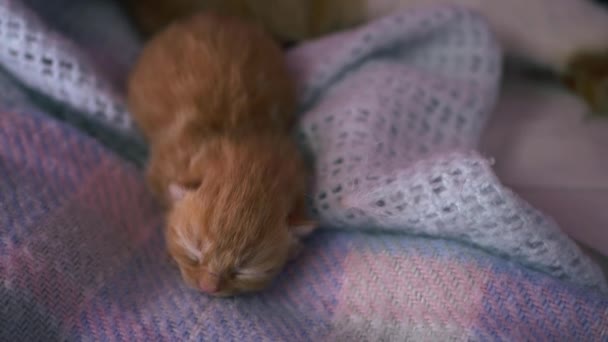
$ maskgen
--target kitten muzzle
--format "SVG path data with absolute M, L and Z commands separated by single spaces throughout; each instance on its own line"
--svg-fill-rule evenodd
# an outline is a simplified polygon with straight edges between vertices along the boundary
M 209 274 L 199 279 L 199 288 L 202 292 L 210 294 L 215 294 L 219 292 L 220 290 L 220 279 L 218 276 Z

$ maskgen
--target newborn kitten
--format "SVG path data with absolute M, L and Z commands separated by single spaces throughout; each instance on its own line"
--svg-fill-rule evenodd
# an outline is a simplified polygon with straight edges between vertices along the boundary
M 317 225 L 305 219 L 305 193 L 308 174 L 290 131 L 295 122 L 295 94 L 280 48 L 256 25 L 236 18 L 207 12 L 196 14 L 176 21 L 150 40 L 143 50 L 132 72 L 129 83 L 129 105 L 136 121 L 150 144 L 150 157 L 146 174 L 151 187 L 168 208 L 166 235 L 169 252 L 178 265 L 184 280 L 191 286 L 213 295 L 222 296 L 264 289 L 290 258 L 295 257 L 300 247 L 299 239 L 312 231 Z

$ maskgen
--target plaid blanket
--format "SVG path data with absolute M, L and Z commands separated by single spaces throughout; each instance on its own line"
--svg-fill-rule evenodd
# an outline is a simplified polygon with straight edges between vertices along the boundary
M 105 81 L 83 83 L 81 87 L 64 88 L 79 79 L 55 74 L 67 67 L 19 55 L 18 59 L 3 49 L 0 60 L 7 71 L 0 77 L 0 341 L 103 340 L 229 340 L 250 341 L 509 340 L 594 341 L 608 340 L 608 299 L 598 268 L 548 219 L 502 187 L 474 148 L 498 86 L 499 72 L 490 67 L 499 60 L 499 52 L 481 19 L 459 8 L 439 7 L 395 15 L 360 29 L 306 44 L 290 53 L 290 63 L 300 83 L 303 112 L 301 135 L 305 147 L 320 161 L 313 208 L 328 228 L 311 237 L 301 258 L 290 264 L 269 290 L 259 294 L 229 299 L 209 298 L 187 288 L 166 255 L 162 234 L 162 214 L 146 189 L 140 168 L 122 157 L 143 155 L 122 149 L 140 144 L 126 112 L 121 107 L 120 82 L 98 76 L 97 69 L 118 70 L 129 63 L 96 62 L 82 45 L 65 43 L 62 49 L 39 50 L 51 54 L 57 52 L 74 63 L 71 70 Z M 24 33 L 15 37 L 44 47 L 66 41 L 70 27 L 58 25 L 55 35 L 36 30 L 49 27 L 34 11 L 54 17 L 40 2 L 29 1 L 31 8 L 21 7 L 20 2 L 1 1 L 2 37 L 16 47 L 14 31 L 17 26 L 39 39 L 31 42 Z M 445 143 L 420 133 L 409 140 L 385 141 L 393 122 L 383 113 L 414 117 L 436 112 L 428 107 L 457 109 L 465 121 L 455 116 L 452 128 L 441 127 L 441 116 L 427 123 L 430 131 L 444 133 Z M 415 146 L 400 158 L 389 159 L 380 150 L 374 158 L 350 165 L 338 138 L 343 135 L 332 128 L 332 120 L 342 120 L 348 136 L 358 136 L 366 108 L 375 129 L 365 131 L 373 137 L 371 146 L 362 138 L 352 151 L 368 151 L 383 141 L 390 157 L 390 146 Z M 394 187 L 408 189 L 405 216 L 386 213 L 403 202 L 382 187 L 388 176 L 401 176 L 405 169 L 407 178 L 394 180 Z M 506 211 L 485 210 L 481 216 L 471 216 L 469 197 L 484 208 L 496 203 Z M 41 62 L 53 76 L 54 83 L 22 66 Z M 468 95 L 481 96 L 468 107 L 470 96 L 464 96 L 462 104 L 447 97 L 454 86 Z M 517 214 L 523 223 L 513 227 L 500 220 L 506 213 Z M 334 166 L 343 164 L 344 183 L 338 192 Z M 367 179 L 378 162 L 384 170 L 398 171 Z M 443 180 L 428 179 L 430 186 L 415 186 L 430 175 L 441 175 Z M 425 120 L 417 122 L 409 133 L 425 131 Z M 367 188 L 346 184 L 360 177 Z M 461 174 L 480 182 L 458 183 Z M 376 86 L 392 76 L 393 87 Z M 391 98 L 399 97 L 405 104 L 390 104 Z M 457 68 L 451 59 L 471 68 Z M 370 91 L 393 88 L 396 93 Z M 89 99 L 90 94 L 98 94 L 101 100 Z M 344 114 L 344 108 L 360 114 Z M 388 35 L 378 40 L 381 31 Z

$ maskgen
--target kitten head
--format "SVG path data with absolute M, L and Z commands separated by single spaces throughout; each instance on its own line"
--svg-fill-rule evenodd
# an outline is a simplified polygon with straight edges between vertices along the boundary
M 225 295 L 260 290 L 267 286 L 280 271 L 288 259 L 289 253 L 297 247 L 298 242 L 291 237 L 286 226 L 286 222 L 280 222 L 276 219 L 252 217 L 254 208 L 233 208 L 211 201 L 206 201 L 197 193 L 187 193 L 180 202 L 175 205 L 171 211 L 167 228 L 167 241 L 170 254 L 179 266 L 182 276 L 188 285 L 211 295 Z
M 180 268 L 182 276 L 188 285 L 209 294 L 223 296 L 260 290 L 268 286 L 290 258 L 295 256 L 300 248 L 299 238 L 311 232 L 315 227 L 314 223 L 298 220 L 293 214 L 299 198 L 304 190 L 302 170 L 299 163 L 292 160 L 298 155 L 270 145 L 227 143 L 216 146 L 215 157 L 205 156 L 204 176 L 199 183 L 189 187 L 171 183 L 169 191 L 174 201 L 169 212 L 166 233 L 169 252 Z

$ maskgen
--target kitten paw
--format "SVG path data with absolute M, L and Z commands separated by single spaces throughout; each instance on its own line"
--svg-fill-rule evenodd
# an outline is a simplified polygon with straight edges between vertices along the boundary
M 581 53 L 574 56 L 570 61 L 564 74 L 562 79 L 565 85 L 572 91 L 584 100 L 590 108 L 592 116 L 601 117 L 608 117 L 608 51 L 603 52 Z

